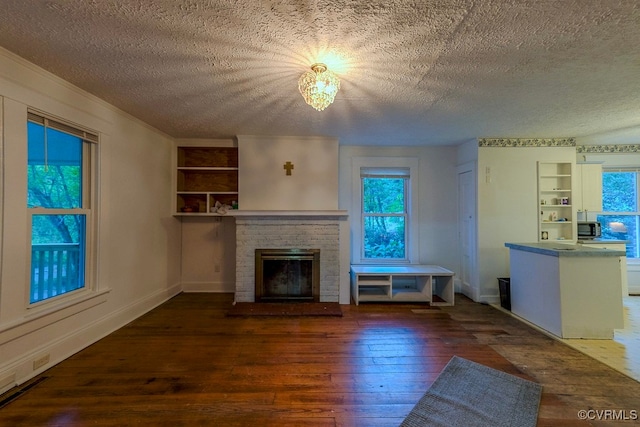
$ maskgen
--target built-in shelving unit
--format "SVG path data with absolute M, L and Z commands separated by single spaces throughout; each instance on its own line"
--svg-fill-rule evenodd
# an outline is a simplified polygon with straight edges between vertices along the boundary
M 178 146 L 177 151 L 176 199 L 176 214 L 192 215 L 209 214 L 217 202 L 231 206 L 237 203 L 238 197 L 238 151 L 236 147 Z
M 433 265 L 387 266 L 377 266 L 353 265 L 351 269 L 353 297 L 357 306 L 361 302 L 428 302 L 432 305 L 454 305 L 454 295 L 453 272 L 442 267 Z
M 538 190 L 539 218 L 538 237 L 539 241 L 550 241 L 555 240 L 574 241 L 576 233 L 575 214 L 575 205 L 573 205 L 573 188 L 574 164 L 570 162 L 538 162 Z

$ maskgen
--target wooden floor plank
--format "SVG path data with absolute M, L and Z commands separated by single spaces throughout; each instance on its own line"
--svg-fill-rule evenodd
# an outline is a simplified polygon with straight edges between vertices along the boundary
M 502 312 L 457 295 L 455 307 L 429 307 L 422 304 L 367 304 L 343 306 L 343 317 L 225 317 L 233 298 L 228 294 L 182 294 L 42 374 L 42 381 L 0 409 L 0 425 L 31 426 L 118 426 L 135 424 L 161 426 L 259 426 L 378 427 L 399 425 L 454 354 L 544 385 L 537 426 L 620 426 L 620 421 L 578 419 L 579 409 L 640 410 L 640 384 L 635 381 L 521 323 Z

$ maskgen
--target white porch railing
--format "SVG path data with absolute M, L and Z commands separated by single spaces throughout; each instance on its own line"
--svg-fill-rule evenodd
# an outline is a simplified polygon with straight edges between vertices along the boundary
M 30 302 L 33 303 L 65 293 L 80 288 L 84 285 L 80 271 L 81 260 L 80 243 L 61 243 L 59 244 L 32 244 Z

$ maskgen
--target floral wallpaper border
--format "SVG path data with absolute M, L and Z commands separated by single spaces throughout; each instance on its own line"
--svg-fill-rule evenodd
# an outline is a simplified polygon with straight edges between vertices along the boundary
M 576 149 L 577 153 L 640 153 L 640 144 L 630 144 L 618 145 L 612 144 L 614 145 L 591 145 L 577 146 Z
M 576 147 L 576 142 L 575 138 L 527 138 L 529 139 L 521 138 L 478 138 L 478 147 Z

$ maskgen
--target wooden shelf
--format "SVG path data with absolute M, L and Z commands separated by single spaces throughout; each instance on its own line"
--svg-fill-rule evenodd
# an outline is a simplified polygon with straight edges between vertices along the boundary
M 558 162 L 537 162 L 538 188 L 538 208 L 539 212 L 538 219 L 538 241 L 564 240 L 571 241 L 575 239 L 575 211 L 573 187 L 573 178 L 574 164 L 568 160 Z
M 175 213 L 192 215 L 203 214 L 209 214 L 216 202 L 231 205 L 238 202 L 238 152 L 237 147 L 183 146 L 178 146 L 177 151 L 176 180 L 176 198 Z
M 215 167 L 220 168 L 224 167 L 231 168 L 238 168 L 238 152 L 237 147 L 213 147 L 191 146 L 180 146 L 178 149 L 178 167 L 203 168 Z

